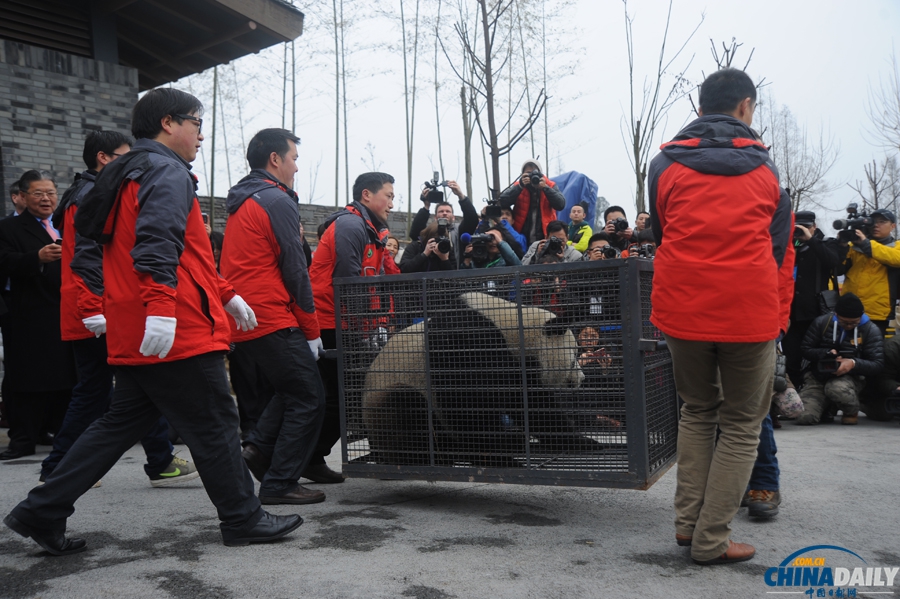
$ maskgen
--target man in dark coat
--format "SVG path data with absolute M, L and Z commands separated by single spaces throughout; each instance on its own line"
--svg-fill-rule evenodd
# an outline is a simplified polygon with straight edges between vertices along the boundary
M 74 383 L 74 359 L 70 345 L 61 340 L 60 323 L 61 246 L 54 242 L 60 238 L 49 219 L 58 203 L 56 184 L 47 173 L 32 170 L 25 173 L 19 181 L 26 207 L 19 216 L 7 218 L 0 222 L 0 278 L 9 278 L 8 309 L 4 324 L 5 374 L 4 389 L 10 427 L 8 448 L 0 456 L 0 460 L 9 460 L 33 454 L 42 430 L 57 431 L 65 413 Z

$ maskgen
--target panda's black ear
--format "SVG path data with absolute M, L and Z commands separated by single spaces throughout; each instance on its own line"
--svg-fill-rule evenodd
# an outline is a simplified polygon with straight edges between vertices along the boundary
M 547 336 L 557 336 L 564 335 L 569 328 L 566 322 L 555 316 L 544 323 L 544 334 Z

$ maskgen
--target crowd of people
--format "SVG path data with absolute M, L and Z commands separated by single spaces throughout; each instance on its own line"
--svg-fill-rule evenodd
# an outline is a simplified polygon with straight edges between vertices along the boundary
M 225 232 L 216 232 L 200 208 L 191 166 L 203 139 L 200 101 L 173 88 L 150 90 L 133 108 L 132 137 L 118 132 L 92 131 L 84 143 L 85 169 L 60 198 L 52 175 L 30 169 L 9 189 L 17 214 L 0 221 L 0 270 L 6 374 L 1 392 L 11 440 L 0 461 L 33 455 L 37 444 L 52 441 L 53 449 L 42 465 L 40 482 L 3 522 L 56 556 L 83 551 L 86 542 L 64 535 L 76 499 L 96 485 L 127 449 L 140 439 L 147 454 L 146 474 L 154 487 L 200 478 L 218 512 L 224 544 L 237 546 L 283 538 L 303 523 L 299 515 L 271 516 L 261 505 L 324 502 L 325 492 L 299 483 L 337 484 L 345 479 L 324 462 L 341 435 L 334 278 L 565 263 L 635 257 L 655 258 L 652 321 L 664 335 L 673 358 L 677 391 L 684 404 L 679 428 L 676 539 L 700 565 L 750 560 L 754 548 L 730 540 L 728 526 L 740 503 L 762 518 L 776 514 L 780 501 L 772 408 L 777 340 L 786 356 L 788 384 L 803 401 L 797 424 L 825 423 L 840 410 L 843 424 L 856 424 L 859 411 L 874 419 L 891 419 L 891 401 L 900 391 L 900 341 L 882 341 L 893 313 L 900 249 L 894 247 L 895 215 L 880 209 L 850 236 L 825 240 L 810 211 L 792 214 L 767 150 L 751 127 L 756 91 L 746 74 L 726 68 L 710 76 L 700 90 L 700 117 L 662 148 L 649 173 L 650 211 L 637 214 L 633 227 L 619 205 L 605 209 L 600 232 L 588 223 L 591 206 L 577 203 L 559 220 L 567 201 L 536 159 L 524 161 L 519 178 L 479 213 L 456 181 L 444 182 L 463 212 L 459 223 L 437 184 L 425 188 L 404 249 L 386 225 L 395 199 L 391 174 L 366 172 L 355 179 L 351 203 L 320 224 L 314 253 L 306 240 L 293 187 L 299 138 L 285 129 L 264 129 L 251 138 L 246 155 L 250 172 L 229 191 Z M 599 323 L 577 329 L 581 367 L 607 369 L 613 360 L 600 342 Z M 601 308 L 590 293 L 574 296 L 589 317 Z M 175 456 L 171 440 L 179 438 L 189 447 L 193 462 Z M 748 243 L 738 251 L 732 242 L 736 235 Z M 620 426 L 620 420 L 604 415 L 606 426 Z M 836 276 L 845 277 L 839 298 Z M 373 294 L 371 303 L 391 301 Z

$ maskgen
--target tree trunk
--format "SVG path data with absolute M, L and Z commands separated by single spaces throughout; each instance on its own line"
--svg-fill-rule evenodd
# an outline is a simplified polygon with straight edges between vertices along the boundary
M 486 103 L 491 161 L 491 199 L 497 199 L 500 193 L 499 148 L 495 119 L 494 98 L 494 87 L 492 61 L 492 38 L 488 20 L 487 0 L 477 0 L 481 10 L 482 25 L 484 40 L 484 68 Z

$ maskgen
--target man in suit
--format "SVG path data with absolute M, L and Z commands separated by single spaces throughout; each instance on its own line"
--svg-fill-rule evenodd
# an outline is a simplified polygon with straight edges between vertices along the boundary
M 0 456 L 0 460 L 10 460 L 33 454 L 42 429 L 56 431 L 64 416 L 74 382 L 74 362 L 71 347 L 60 339 L 60 320 L 61 246 L 55 242 L 61 238 L 49 220 L 58 202 L 56 183 L 48 173 L 30 169 L 19 180 L 20 196 L 24 201 L 24 210 L 19 216 L 0 221 L 0 277 L 9 277 L 8 307 L 10 312 L 5 316 L 4 341 L 6 371 L 4 385 L 9 424 L 10 445 Z

